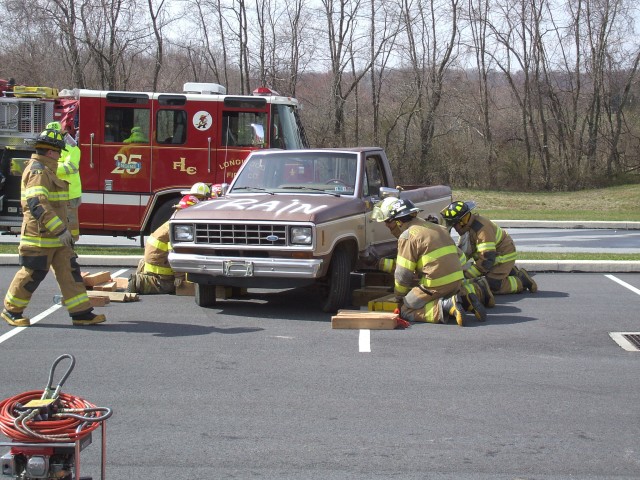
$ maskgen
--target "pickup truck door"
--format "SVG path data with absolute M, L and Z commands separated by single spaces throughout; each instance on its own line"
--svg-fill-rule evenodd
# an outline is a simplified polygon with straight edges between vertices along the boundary
M 371 212 L 375 203 L 380 201 L 379 195 L 380 187 L 385 187 L 390 186 L 390 180 L 387 176 L 384 166 L 384 160 L 378 153 L 370 153 L 365 159 L 365 166 L 363 190 L 363 199 L 365 200 L 366 210 L 365 220 L 366 226 L 366 238 L 367 244 L 373 248 L 376 255 L 381 257 L 394 254 L 397 247 L 397 241 L 383 222 L 376 222 L 371 217 Z

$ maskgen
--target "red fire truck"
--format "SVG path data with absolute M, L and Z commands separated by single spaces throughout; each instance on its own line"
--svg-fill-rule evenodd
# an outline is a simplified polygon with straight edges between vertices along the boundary
M 183 93 L 158 93 L 82 90 L 58 92 L 50 88 L 17 86 L 0 98 L 0 231 L 18 233 L 21 225 L 20 187 L 21 173 L 34 148 L 28 144 L 52 121 L 57 119 L 76 140 L 81 149 L 82 204 L 79 213 L 81 233 L 132 237 L 149 233 L 169 218 L 182 190 L 197 182 L 215 184 L 228 183 L 251 150 L 269 148 L 297 149 L 308 147 L 298 114 L 298 102 L 294 98 L 282 96 L 266 88 L 258 88 L 250 95 L 227 95 L 224 86 L 210 83 L 185 83 Z

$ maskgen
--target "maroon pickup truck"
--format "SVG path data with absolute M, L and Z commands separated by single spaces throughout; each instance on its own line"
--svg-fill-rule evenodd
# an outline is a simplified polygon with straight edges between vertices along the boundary
M 331 312 L 350 305 L 351 295 L 350 278 L 352 272 L 371 264 L 371 259 L 394 254 L 397 242 L 384 224 L 373 221 L 370 215 L 374 204 L 385 196 L 394 195 L 409 199 L 424 211 L 420 215 L 438 214 L 451 200 L 451 189 L 447 186 L 396 186 L 384 150 L 376 147 L 336 149 L 264 150 L 251 153 L 230 185 L 223 185 L 223 196 L 176 212 L 172 218 L 170 232 L 173 249 L 168 258 L 175 271 L 188 272 L 188 279 L 196 284 L 195 302 L 200 306 L 211 306 L 216 303 L 216 286 L 277 289 L 300 287 L 315 284 L 321 286 L 322 311 Z

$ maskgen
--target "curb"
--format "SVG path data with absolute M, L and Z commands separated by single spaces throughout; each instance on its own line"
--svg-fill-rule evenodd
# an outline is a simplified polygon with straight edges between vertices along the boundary
M 132 267 L 136 267 L 143 255 L 79 255 L 78 258 L 80 266 L 111 266 Z M 0 266 L 4 266 L 13 265 L 18 266 L 18 254 L 0 254 Z
M 570 229 L 600 229 L 623 230 L 636 230 L 640 229 L 640 222 L 631 221 L 627 222 L 623 221 L 561 221 L 536 220 L 494 220 L 495 223 L 504 228 L 547 228 Z

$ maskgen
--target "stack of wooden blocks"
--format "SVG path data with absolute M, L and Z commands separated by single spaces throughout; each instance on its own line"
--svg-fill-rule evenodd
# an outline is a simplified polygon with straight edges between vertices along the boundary
M 111 302 L 131 302 L 139 300 L 138 294 L 126 292 L 128 282 L 127 278 L 120 277 L 112 278 L 110 271 L 102 271 L 91 274 L 87 272 L 81 272 L 83 282 L 87 290 L 92 306 L 97 307 L 103 306 Z
M 333 329 L 395 329 L 398 315 L 393 313 L 399 306 L 393 293 L 393 276 L 382 272 L 367 272 L 361 276 L 361 287 L 353 290 L 352 297 L 352 304 L 357 307 L 367 307 L 367 310 L 341 310 L 331 318 Z

